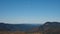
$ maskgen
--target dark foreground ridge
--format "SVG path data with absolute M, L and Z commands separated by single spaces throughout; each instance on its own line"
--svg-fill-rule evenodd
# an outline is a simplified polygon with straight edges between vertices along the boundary
M 20 31 L 19 33 L 23 34 L 21 32 L 24 32 L 24 34 L 35 34 L 33 33 L 38 34 L 60 34 L 60 22 L 46 22 L 46 23 L 41 25 L 40 23 L 40 25 L 36 25 L 26 24 L 10 24 L 0 23 L 0 32 L 2 31 L 6 31 L 15 32 L 13 31 L 17 32 L 15 31 Z
M 60 22 L 47 22 L 40 27 L 40 31 L 44 34 L 60 34 Z

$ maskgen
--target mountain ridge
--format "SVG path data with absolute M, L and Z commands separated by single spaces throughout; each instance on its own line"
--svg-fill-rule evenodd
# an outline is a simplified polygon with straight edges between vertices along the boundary
M 0 31 L 5 31 L 3 30 L 8 31 L 18 31 L 31 32 L 42 32 L 44 34 L 60 34 L 60 22 L 46 22 L 46 23 L 39 25 L 33 25 L 29 24 L 31 25 L 27 24 L 18 24 L 20 25 L 16 24 L 15 25 L 11 24 L 8 24 L 0 23 Z
M 5 30 L 10 31 L 17 31 L 15 30 L 24 31 L 28 31 L 28 30 L 33 28 L 36 27 L 40 26 L 41 25 L 29 24 L 12 24 L 0 23 L 0 29 L 1 31 Z

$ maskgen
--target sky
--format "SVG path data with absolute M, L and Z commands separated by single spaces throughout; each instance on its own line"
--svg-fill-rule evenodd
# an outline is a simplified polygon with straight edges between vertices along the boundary
M 8 23 L 15 24 L 42 24 L 48 21 L 52 22 L 56 21 L 54 22 L 60 22 L 60 0 L 0 0 L 0 22 Z

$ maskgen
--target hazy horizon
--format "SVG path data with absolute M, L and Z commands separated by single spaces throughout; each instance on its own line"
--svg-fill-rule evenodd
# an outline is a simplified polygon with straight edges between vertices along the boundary
M 53 21 L 58 22 L 60 22 L 60 0 L 0 0 L 0 22 L 8 23 L 15 24 L 42 24 L 49 21 L 50 22 L 55 22 Z

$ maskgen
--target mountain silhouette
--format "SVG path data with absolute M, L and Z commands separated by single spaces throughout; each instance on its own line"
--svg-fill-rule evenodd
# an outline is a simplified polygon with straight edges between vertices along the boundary
M 31 24 L 10 24 L 0 23 L 0 31 L 28 31 L 33 28 L 40 26 L 41 25 Z
M 40 31 L 44 34 L 60 34 L 60 22 L 47 22 L 41 26 L 40 27 Z
M 10 24 L 0 23 L 0 31 L 19 31 L 32 32 L 41 32 L 43 34 L 60 34 L 60 22 L 46 22 L 46 23 L 38 25 L 32 24 Z

